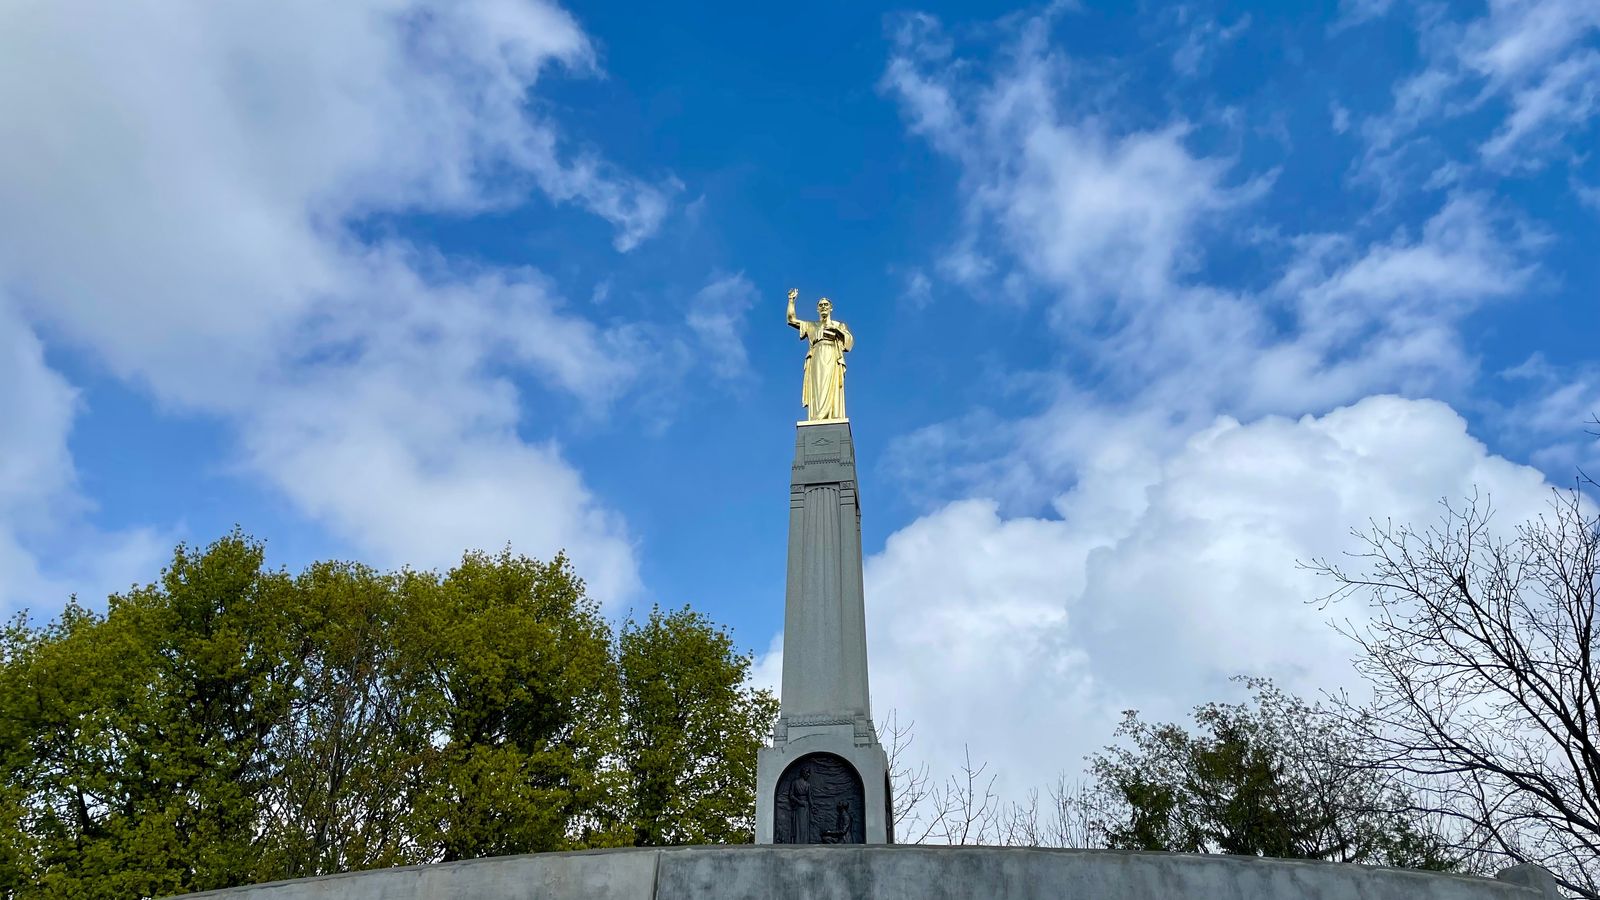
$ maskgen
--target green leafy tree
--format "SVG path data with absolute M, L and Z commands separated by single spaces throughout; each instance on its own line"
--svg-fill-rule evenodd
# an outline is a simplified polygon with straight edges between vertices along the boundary
M 563 556 L 544 564 L 505 552 L 496 557 L 470 553 L 445 579 L 409 572 L 401 581 L 408 613 L 400 631 L 405 703 L 415 705 L 407 714 L 428 723 L 427 742 L 418 747 L 418 769 L 411 797 L 413 834 L 447 860 L 588 846 L 597 832 L 573 834 L 573 825 L 604 805 L 606 781 L 599 773 L 615 745 L 617 678 L 610 630 Z
M 0 897 L 20 899 L 149 897 L 362 868 L 533 851 L 655 842 L 749 840 L 755 754 L 775 706 L 770 696 L 742 684 L 751 660 L 733 653 L 727 633 L 688 609 L 613 633 L 568 561 L 470 553 L 449 573 L 382 573 L 351 563 L 317 562 L 297 577 L 264 567 L 262 545 L 235 531 L 200 552 L 181 545 L 156 583 L 111 597 L 103 616 L 71 603 L 56 621 L 38 627 L 19 617 L 0 631 Z
M 1211 703 L 1196 708 L 1195 721 L 1204 732 L 1192 735 L 1174 724 L 1150 725 L 1129 710 L 1116 733 L 1132 739 L 1133 748 L 1110 748 L 1091 762 L 1103 803 L 1099 826 L 1109 848 L 1205 852 L 1372 863 L 1437 870 L 1456 870 L 1463 860 L 1446 852 L 1447 842 L 1428 821 L 1407 814 L 1408 805 L 1370 772 L 1352 771 L 1345 761 L 1352 757 L 1351 737 L 1328 716 L 1277 689 L 1266 679 L 1245 679 L 1255 691 L 1255 707 Z
M 274 776 L 267 740 L 292 701 L 299 673 L 294 621 L 286 600 L 293 587 L 287 576 L 262 570 L 260 546 L 234 534 L 198 554 L 181 545 L 159 583 L 111 597 L 105 618 L 71 604 L 58 622 L 39 631 L 14 632 L 0 678 L 7 798 L 25 806 L 20 821 L 33 856 L 14 882 L 17 889 L 30 884 L 36 896 L 148 896 L 244 883 L 262 875 L 258 799 Z
M 285 878 L 422 861 L 427 855 L 408 841 L 402 820 L 409 807 L 407 774 L 415 774 L 417 748 L 425 742 L 426 723 L 404 715 L 410 706 L 401 702 L 396 630 L 405 615 L 396 578 L 355 564 L 318 562 L 296 579 L 301 675 L 298 692 L 269 746 L 279 770 L 263 796 L 269 829 L 270 867 Z
M 735 653 L 731 636 L 701 615 L 687 609 L 665 614 L 655 608 L 644 623 L 626 622 L 619 637 L 623 724 L 621 755 L 626 776 L 623 818 L 636 845 L 753 842 L 756 775 L 756 754 L 777 713 L 777 702 L 770 692 L 744 687 L 753 658 Z

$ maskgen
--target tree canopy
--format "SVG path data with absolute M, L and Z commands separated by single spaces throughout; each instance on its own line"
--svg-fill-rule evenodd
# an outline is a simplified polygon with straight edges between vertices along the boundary
M 318 562 L 297 576 L 265 567 L 262 544 L 236 532 L 201 550 L 180 546 L 157 582 L 110 597 L 104 615 L 72 603 L 57 620 L 38 627 L 19 615 L 0 636 L 0 893 L 13 898 L 144 897 L 365 868 L 523 852 L 641 844 L 751 841 L 755 755 L 777 709 L 774 697 L 745 683 L 752 659 L 736 652 L 728 633 L 694 611 L 661 612 L 613 630 L 567 560 L 470 553 L 450 572 L 381 572 L 353 563 Z
M 1222 853 L 1366 863 L 1436 870 L 1458 870 L 1464 857 L 1449 854 L 1437 822 L 1416 814 L 1383 778 L 1370 771 L 1352 771 L 1344 762 L 1354 754 L 1354 736 L 1329 714 L 1279 690 L 1267 679 L 1245 678 L 1255 692 L 1253 705 L 1209 703 L 1195 708 L 1194 719 L 1203 732 L 1195 735 L 1173 724 L 1153 725 L 1139 720 L 1137 712 L 1128 710 L 1116 734 L 1132 739 L 1133 748 L 1109 748 L 1090 764 L 1097 780 L 1097 828 L 1110 848 Z

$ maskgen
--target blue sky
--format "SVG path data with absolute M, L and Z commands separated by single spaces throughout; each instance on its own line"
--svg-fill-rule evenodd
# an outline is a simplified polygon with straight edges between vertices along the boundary
M 803 351 L 780 318 L 786 289 L 830 297 L 857 337 L 847 388 L 862 476 L 875 703 L 918 721 L 919 749 L 941 771 L 969 744 L 1017 789 L 1049 780 L 1107 741 L 1121 708 L 1169 717 L 1234 693 L 1228 674 L 1269 674 L 1303 695 L 1357 683 L 1297 560 L 1340 553 L 1367 518 L 1428 521 L 1439 499 L 1489 492 L 1509 527 L 1600 455 L 1583 426 L 1600 408 L 1600 252 L 1600 7 L 1591 0 L 1474 3 L 1178 4 L 697 6 L 379 0 L 250 8 L 192 3 L 13 3 L 0 13 L 0 606 L 50 618 L 73 592 L 97 606 L 108 592 L 153 577 L 176 541 L 204 544 L 238 523 L 291 570 L 323 557 L 443 568 L 469 547 L 569 554 L 611 613 L 688 602 L 729 624 L 772 679 L 781 624 L 787 472 Z

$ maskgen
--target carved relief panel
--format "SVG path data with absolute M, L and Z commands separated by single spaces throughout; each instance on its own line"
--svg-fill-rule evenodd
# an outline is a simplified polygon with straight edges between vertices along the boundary
M 865 842 L 864 791 L 859 774 L 845 759 L 829 753 L 813 753 L 802 757 L 790 765 L 778 779 L 775 800 L 774 843 L 809 844 L 837 843 L 844 844 L 860 844 Z

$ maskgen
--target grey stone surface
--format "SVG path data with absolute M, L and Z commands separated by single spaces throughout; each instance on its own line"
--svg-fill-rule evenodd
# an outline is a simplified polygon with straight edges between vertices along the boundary
M 782 898 L 796 900 L 1211 900 L 1549 900 L 1539 889 L 1513 881 L 1346 864 L 1187 854 L 1004 848 L 895 846 L 748 846 L 704 847 L 542 854 L 334 876 L 190 895 L 231 900 L 585 900 L 719 900 L 723 898 Z M 1520 873 L 1536 880 L 1549 874 L 1540 870 Z
M 781 703 L 783 716 L 791 720 L 809 717 L 858 717 L 870 720 L 861 557 L 860 513 L 853 444 L 849 422 L 798 426 L 794 461 L 791 469 L 790 512 Z
M 527 855 L 360 872 L 182 895 L 186 898 L 228 898 L 232 900 L 452 900 L 561 900 L 572 898 L 591 900 L 647 900 L 654 897 L 659 854 L 655 851 L 630 849 Z
M 757 844 L 773 843 L 778 805 L 778 782 L 795 760 L 809 753 L 828 752 L 845 759 L 859 774 L 864 790 L 862 820 L 867 844 L 890 842 L 886 756 L 878 742 L 870 711 L 862 570 L 859 493 L 850 423 L 846 421 L 798 423 L 790 489 L 790 515 L 780 716 L 773 732 L 773 746 L 759 753 L 756 834 Z
M 1524 863 L 1498 871 L 1495 877 L 1500 880 L 1530 888 L 1537 892 L 1547 900 L 1560 900 L 1561 896 L 1558 885 L 1550 872 L 1539 865 Z

